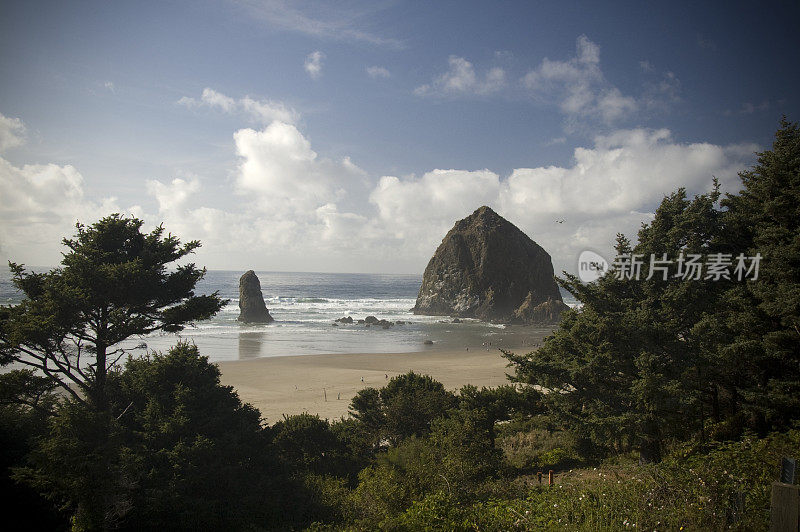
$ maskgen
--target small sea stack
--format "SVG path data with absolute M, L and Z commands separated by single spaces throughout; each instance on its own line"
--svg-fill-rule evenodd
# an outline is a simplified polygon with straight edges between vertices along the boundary
M 261 290 L 260 282 L 253 270 L 249 270 L 240 277 L 239 284 L 239 302 L 240 314 L 237 320 L 246 323 L 269 323 L 274 321 L 265 304 Z
M 445 237 L 426 267 L 418 297 L 413 312 L 417 314 L 454 316 L 460 318 L 473 318 L 500 323 L 545 324 L 558 323 L 561 313 L 568 308 L 563 302 L 556 283 L 550 255 L 517 227 L 484 205 L 467 217 L 458 221 Z

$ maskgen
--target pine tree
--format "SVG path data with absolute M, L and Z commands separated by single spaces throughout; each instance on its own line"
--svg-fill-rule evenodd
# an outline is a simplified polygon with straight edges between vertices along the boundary
M 129 351 L 119 345 L 125 339 L 157 331 L 175 332 L 194 321 L 209 318 L 225 304 L 217 294 L 194 295 L 195 284 L 205 275 L 205 269 L 199 269 L 193 264 L 179 265 L 168 271 L 168 267 L 201 246 L 196 240 L 183 244 L 173 235 L 164 235 L 163 225 L 146 234 L 141 232 L 143 221 L 114 214 L 87 227 L 78 223 L 75 238 L 62 240 L 67 249 L 59 267 L 44 273 L 27 272 L 22 265 L 10 263 L 14 284 L 25 294 L 21 304 L 0 308 L 0 363 L 16 362 L 38 369 L 60 386 L 77 401 L 90 403 L 97 411 L 107 409 L 106 387 L 108 371 Z

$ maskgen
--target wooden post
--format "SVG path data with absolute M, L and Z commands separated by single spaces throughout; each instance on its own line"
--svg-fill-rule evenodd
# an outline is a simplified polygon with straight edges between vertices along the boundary
M 553 484 L 553 469 L 549 470 L 549 479 L 548 477 L 549 485 L 552 486 Z
M 326 390 L 327 389 L 323 388 L 324 397 L 324 401 L 327 402 L 327 397 Z
M 770 518 L 770 532 L 797 532 L 800 528 L 800 486 L 787 484 L 779 482 L 773 482 L 772 485 Z

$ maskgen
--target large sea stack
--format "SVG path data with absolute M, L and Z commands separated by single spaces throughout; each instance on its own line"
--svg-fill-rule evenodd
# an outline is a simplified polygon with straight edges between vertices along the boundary
M 239 286 L 239 302 L 240 314 L 237 320 L 248 323 L 269 323 L 274 321 L 265 304 L 261 290 L 260 282 L 253 270 L 249 270 L 240 277 Z
M 426 267 L 416 304 L 413 310 L 415 314 L 469 317 L 493 322 L 531 324 L 546 324 L 559 322 L 561 312 L 568 308 L 563 302 L 554 278 L 553 266 L 549 254 L 514 225 L 484 205 L 467 217 L 457 222 L 447 234 Z

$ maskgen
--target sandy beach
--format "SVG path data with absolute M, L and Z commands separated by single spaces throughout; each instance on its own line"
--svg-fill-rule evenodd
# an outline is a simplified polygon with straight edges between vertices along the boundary
M 431 375 L 449 390 L 456 390 L 465 384 L 492 387 L 508 383 L 506 373 L 512 371 L 498 349 L 473 348 L 469 350 L 433 349 L 422 352 L 387 354 L 334 354 L 270 357 L 247 360 L 219 362 L 223 384 L 233 386 L 243 400 L 256 406 L 268 423 L 274 423 L 286 415 L 308 412 L 333 420 L 346 415 L 351 398 L 361 389 L 368 387 L 380 388 L 392 377 L 412 370 L 418 373 Z M 511 349 L 516 352 L 529 351 L 530 347 Z

